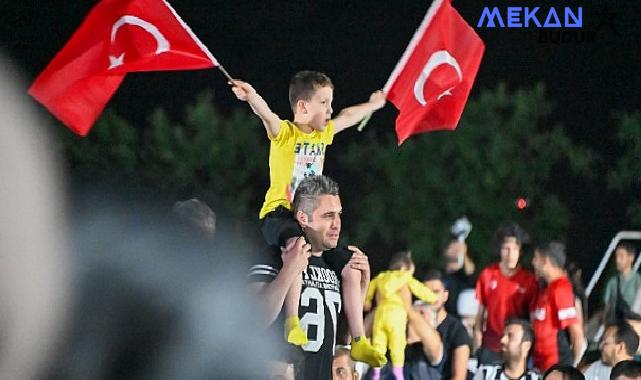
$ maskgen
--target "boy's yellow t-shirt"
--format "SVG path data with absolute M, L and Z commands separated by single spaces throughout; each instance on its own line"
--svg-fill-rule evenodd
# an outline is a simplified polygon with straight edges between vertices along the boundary
M 297 185 L 308 175 L 322 175 L 326 147 L 333 142 L 334 130 L 333 122 L 329 121 L 324 131 L 320 132 L 315 130 L 309 133 L 302 132 L 294 123 L 287 120 L 281 120 L 279 133 L 275 136 L 268 136 L 271 141 L 269 157 L 270 177 L 270 186 L 266 194 L 264 203 L 258 216 L 262 220 L 266 214 L 281 206 L 291 210 L 291 205 Z

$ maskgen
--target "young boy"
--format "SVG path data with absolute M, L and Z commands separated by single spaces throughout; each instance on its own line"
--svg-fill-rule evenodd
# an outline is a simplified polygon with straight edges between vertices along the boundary
M 294 121 L 282 120 L 269 107 L 265 101 L 249 83 L 234 80 L 232 89 L 238 99 L 248 102 L 254 113 L 261 118 L 270 141 L 270 184 L 259 217 L 263 220 L 262 231 L 268 245 L 277 247 L 290 246 L 303 232 L 290 214 L 291 204 L 297 186 L 304 177 L 322 174 L 325 150 L 332 142 L 335 134 L 358 123 L 368 114 L 383 107 L 385 103 L 385 94 L 381 91 L 373 92 L 368 102 L 343 109 L 336 118 L 332 120 L 333 83 L 325 74 L 313 71 L 301 71 L 292 78 L 289 89 L 289 98 L 294 117 Z M 364 335 L 362 304 L 364 291 L 361 287 L 361 272 L 346 265 L 353 254 L 345 249 L 336 249 L 324 257 L 337 273 L 341 273 L 342 291 L 349 328 L 353 339 L 351 353 L 353 359 L 379 367 L 387 360 L 372 347 Z M 299 323 L 298 310 L 302 281 L 302 277 L 290 287 L 285 300 L 285 337 L 289 343 L 302 346 L 308 343 L 306 334 Z
M 400 291 L 406 288 L 421 300 L 428 303 L 434 303 L 437 299 L 436 295 L 419 281 L 414 278 L 415 267 L 409 251 L 403 251 L 394 255 L 390 262 L 390 270 L 380 273 L 370 283 L 364 306 L 366 310 L 371 309 L 372 300 L 376 294 L 377 306 L 374 317 L 372 337 L 373 346 L 381 353 L 386 353 L 389 348 L 393 372 L 396 380 L 402 380 L 405 355 L 407 320 L 407 313 L 405 307 L 405 301 Z M 380 378 L 380 368 L 374 367 L 372 379 L 376 380 Z

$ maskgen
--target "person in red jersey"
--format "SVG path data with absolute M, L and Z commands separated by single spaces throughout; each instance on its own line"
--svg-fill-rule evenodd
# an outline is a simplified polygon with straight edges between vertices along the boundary
M 474 345 L 478 347 L 477 356 L 480 365 L 493 365 L 502 363 L 501 348 L 501 339 L 505 326 L 505 321 L 511 318 L 528 319 L 530 305 L 536 295 L 537 287 L 536 279 L 533 273 L 522 268 L 519 263 L 522 245 L 526 237 L 524 232 L 517 224 L 509 224 L 500 227 L 497 231 L 495 240 L 500 259 L 498 263 L 491 264 L 480 272 L 476 285 L 476 296 L 480 304 L 476 319 L 474 331 Z
M 545 285 L 540 289 L 530 309 L 535 339 L 533 358 L 534 367 L 543 373 L 555 364 L 576 365 L 580 360 L 585 348 L 585 342 L 583 328 L 579 323 L 572 286 L 565 273 L 564 267 L 566 259 L 564 243 L 553 241 L 540 245 L 535 249 L 532 263 L 537 277 L 543 281 Z

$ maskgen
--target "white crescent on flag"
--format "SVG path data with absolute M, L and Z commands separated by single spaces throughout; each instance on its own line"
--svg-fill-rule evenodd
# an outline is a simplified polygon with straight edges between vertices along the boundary
M 433 70 L 439 66 L 445 64 L 449 65 L 455 69 L 458 77 L 458 84 L 462 81 L 463 77 L 461 69 L 456 59 L 446 50 L 441 50 L 433 53 L 428 60 L 416 81 L 414 85 L 414 95 L 416 99 L 421 106 L 425 106 L 427 103 L 424 96 L 424 87 Z M 437 100 L 439 100 L 446 95 L 452 95 L 450 91 L 457 86 L 453 86 L 445 90 L 445 91 L 438 95 Z
M 111 32 L 111 44 L 113 45 L 115 41 L 117 32 L 121 27 L 127 24 L 138 26 L 153 36 L 156 41 L 157 45 L 155 53 L 156 55 L 170 50 L 170 46 L 169 42 L 155 25 L 135 16 L 129 15 L 125 15 L 121 17 L 113 24 Z M 110 55 L 109 58 L 110 64 L 108 69 L 112 69 L 121 65 L 124 63 L 124 57 L 125 53 L 123 52 L 118 57 Z

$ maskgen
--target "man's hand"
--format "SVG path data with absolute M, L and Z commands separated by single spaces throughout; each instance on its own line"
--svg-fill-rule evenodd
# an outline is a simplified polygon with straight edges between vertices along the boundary
M 255 89 L 248 83 L 239 80 L 235 80 L 229 83 L 232 85 L 232 90 L 238 99 L 242 101 L 248 101 L 257 94 Z
M 308 259 L 311 255 L 311 245 L 306 242 L 305 238 L 301 236 L 301 237 L 289 239 L 285 248 L 281 248 L 281 256 L 283 263 L 283 267 L 287 266 L 291 266 L 299 272 L 305 271 L 308 264 Z
M 352 257 L 348 263 L 351 268 L 361 271 L 361 287 L 366 289 L 369 284 L 371 273 L 368 258 L 358 247 L 349 245 L 348 249 L 353 252 Z

